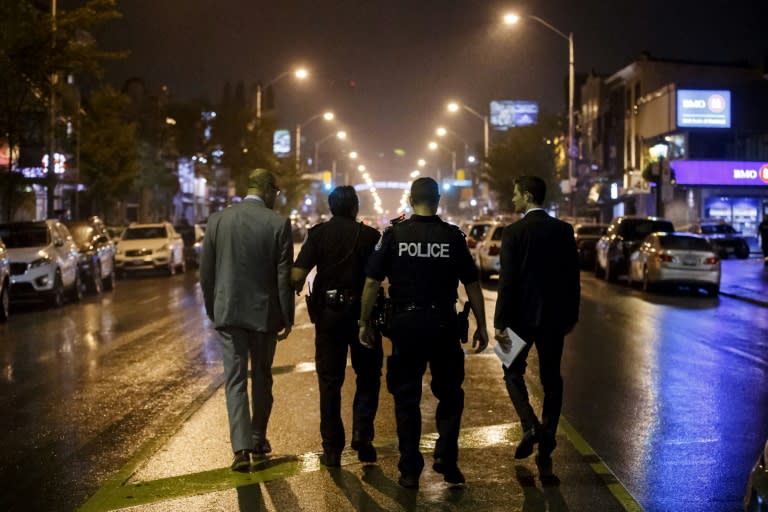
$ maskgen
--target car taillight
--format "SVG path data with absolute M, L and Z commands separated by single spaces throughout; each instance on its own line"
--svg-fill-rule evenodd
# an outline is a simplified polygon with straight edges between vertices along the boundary
M 491 256 L 495 256 L 499 255 L 500 251 L 500 247 L 495 245 L 493 245 L 489 247 L 488 251 L 488 255 Z
M 658 254 L 657 257 L 658 260 L 662 262 L 671 262 L 673 261 L 673 257 L 671 255 L 667 254 Z
M 473 239 L 469 238 L 471 239 L 467 239 L 467 243 L 469 248 L 476 248 L 477 242 Z
M 715 256 L 709 256 L 711 257 L 707 257 L 704 261 L 705 264 L 710 265 L 715 265 L 719 262 L 719 258 Z

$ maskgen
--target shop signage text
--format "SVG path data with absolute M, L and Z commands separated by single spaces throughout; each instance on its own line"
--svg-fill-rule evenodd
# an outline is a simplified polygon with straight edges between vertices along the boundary
M 675 172 L 676 182 L 681 185 L 705 185 L 726 186 L 733 185 L 740 186 L 755 186 L 768 187 L 768 162 L 718 161 L 673 160 L 670 164 Z

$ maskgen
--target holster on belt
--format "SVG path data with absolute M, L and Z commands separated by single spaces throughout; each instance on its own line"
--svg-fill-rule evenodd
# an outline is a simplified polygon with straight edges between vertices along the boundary
M 470 305 L 469 301 L 464 303 L 462 311 L 458 313 L 458 328 L 459 338 L 462 344 L 467 343 L 469 339 L 469 319 Z

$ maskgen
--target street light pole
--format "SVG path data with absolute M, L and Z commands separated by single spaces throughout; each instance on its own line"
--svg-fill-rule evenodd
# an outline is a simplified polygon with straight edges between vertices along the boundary
M 323 117 L 327 121 L 332 121 L 334 118 L 334 113 L 327 111 L 326 112 L 322 112 L 311 117 L 303 123 L 297 123 L 296 128 L 295 155 L 295 159 L 297 170 L 299 170 L 301 166 L 301 133 L 303 128 L 317 119 Z
M 574 216 L 575 212 L 573 185 L 573 181 L 576 176 L 575 167 L 578 152 L 575 141 L 574 103 L 575 89 L 575 58 L 573 32 L 571 32 L 567 35 L 540 17 L 533 15 L 528 15 L 527 18 L 534 20 L 564 39 L 568 42 L 569 52 L 569 81 L 568 104 L 568 138 L 567 149 L 570 204 L 571 215 Z M 505 24 L 514 24 L 518 22 L 520 17 L 513 14 L 507 14 L 504 18 Z
M 285 71 L 281 73 L 267 83 L 266 87 L 270 87 L 282 79 L 290 74 L 294 74 L 297 79 L 302 80 L 308 76 L 307 70 L 303 68 L 300 68 L 294 71 Z M 256 120 L 260 121 L 262 117 L 262 103 L 263 87 L 261 81 L 258 81 L 256 85 Z

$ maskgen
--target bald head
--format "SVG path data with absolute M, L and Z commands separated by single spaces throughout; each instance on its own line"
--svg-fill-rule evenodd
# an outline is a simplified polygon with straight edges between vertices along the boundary
M 262 168 L 258 168 L 251 171 L 248 178 L 248 194 L 257 195 L 264 198 L 265 193 L 270 191 L 276 188 L 276 181 L 273 174 L 267 170 Z

